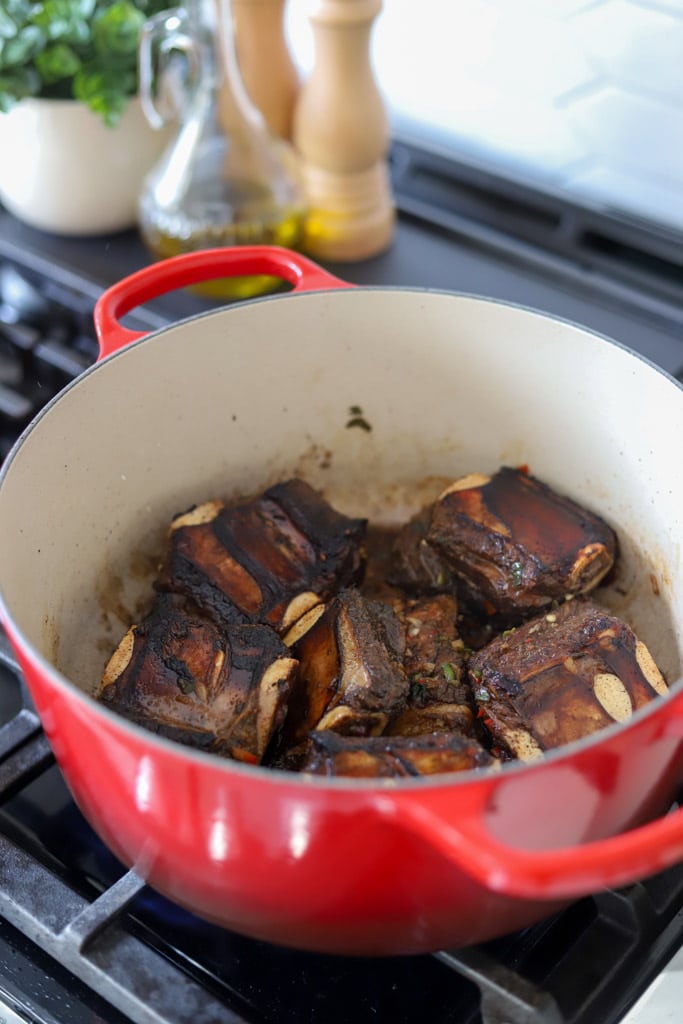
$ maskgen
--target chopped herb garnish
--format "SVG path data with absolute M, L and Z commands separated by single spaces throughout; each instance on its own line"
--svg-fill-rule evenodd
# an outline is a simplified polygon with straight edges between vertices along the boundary
M 482 677 L 482 670 L 477 668 L 472 670 L 472 675 L 473 675 L 475 679 L 480 680 Z
M 448 662 L 444 662 L 441 667 L 444 677 L 450 682 L 454 682 L 456 678 L 456 673 L 455 668 L 452 663 Z
M 483 703 L 489 702 L 491 698 L 489 691 L 483 686 L 478 688 L 475 692 L 475 696 L 477 700 Z
M 372 429 L 371 424 L 365 419 L 362 408 L 358 405 L 350 405 L 348 411 L 349 418 L 346 424 L 346 428 L 357 427 L 369 433 Z
M 372 427 L 364 417 L 356 415 L 347 421 L 346 428 L 358 427 L 367 432 L 371 432 Z

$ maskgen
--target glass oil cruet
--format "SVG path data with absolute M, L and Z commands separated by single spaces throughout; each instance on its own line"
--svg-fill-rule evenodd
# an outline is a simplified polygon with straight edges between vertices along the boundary
M 178 133 L 147 178 L 139 200 L 138 215 L 141 237 L 158 259 L 189 251 L 229 245 L 270 244 L 296 248 L 303 234 L 305 202 L 294 150 L 270 133 L 263 118 L 246 94 L 237 63 L 230 0 L 186 0 L 185 5 L 152 17 L 144 27 L 140 45 L 140 92 L 147 119 L 160 128 L 175 116 L 179 123 Z M 215 280 L 201 287 L 203 294 L 218 298 L 242 298 L 268 291 L 280 282 L 263 275 Z

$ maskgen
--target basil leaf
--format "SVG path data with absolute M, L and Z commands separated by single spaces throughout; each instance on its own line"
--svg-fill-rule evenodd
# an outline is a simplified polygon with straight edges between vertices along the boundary
M 72 47 L 59 43 L 48 47 L 41 53 L 36 56 L 35 61 L 36 67 L 46 84 L 51 84 L 65 78 L 72 77 L 79 69 L 82 61 Z
M 10 68 L 27 64 L 45 47 L 46 38 L 44 32 L 38 27 L 29 25 L 21 30 L 14 38 L 2 40 L 2 48 L 0 54 L 0 68 Z
M 113 55 L 137 55 L 140 32 L 145 20 L 145 15 L 127 0 L 117 0 L 110 7 L 99 14 L 94 21 L 93 30 L 93 41 L 96 51 L 104 56 Z
M 103 71 L 91 67 L 80 69 L 74 77 L 74 96 L 96 113 L 100 115 L 108 126 L 116 126 L 128 103 L 129 97 L 134 93 L 136 85 L 136 77 L 134 72 L 125 70 Z
M 0 0 L 0 74 L 1 82 L 0 110 L 9 109 L 14 103 L 28 95 L 56 98 L 75 98 L 99 114 L 107 124 L 115 124 L 138 86 L 137 62 L 140 33 L 146 18 L 169 8 L 169 0 Z

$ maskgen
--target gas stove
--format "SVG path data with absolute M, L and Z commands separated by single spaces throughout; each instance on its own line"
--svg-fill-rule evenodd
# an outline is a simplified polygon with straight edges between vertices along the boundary
M 396 1024 L 618 1024 L 683 945 L 683 864 L 623 890 L 598 893 L 524 931 L 475 948 L 404 958 L 361 959 L 308 954 L 266 944 L 209 925 L 155 893 L 111 855 L 81 816 L 54 761 L 7 641 L 0 635 L 0 1022 L 46 1024 L 284 1024 L 305 1021 L 338 1024 L 390 1021 Z M 357 283 L 418 285 L 487 294 L 550 312 L 618 338 L 675 375 L 683 374 L 682 312 L 675 275 L 661 288 L 651 288 L 646 278 L 610 273 L 605 266 L 556 250 L 543 265 L 538 249 L 476 226 L 467 234 L 463 223 L 426 227 L 420 198 L 406 194 L 397 242 L 390 252 L 365 264 L 329 268 Z M 101 289 L 148 260 L 134 232 L 104 240 L 68 240 L 39 235 L 0 213 L 0 459 L 38 410 L 97 357 L 91 310 Z M 136 312 L 129 325 L 148 330 L 211 307 L 207 301 L 177 294 Z

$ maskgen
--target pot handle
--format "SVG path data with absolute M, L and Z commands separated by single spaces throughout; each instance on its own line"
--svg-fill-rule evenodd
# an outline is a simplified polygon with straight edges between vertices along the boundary
M 487 890 L 521 899 L 565 900 L 578 898 L 608 888 L 619 888 L 666 869 L 683 860 L 683 808 L 675 810 L 649 823 L 612 837 L 575 846 L 539 851 L 513 847 L 493 836 L 485 824 L 485 807 L 488 790 L 474 800 L 471 810 L 456 824 L 450 824 L 437 812 L 415 801 L 401 806 L 399 827 L 408 829 Z
M 119 320 L 132 310 L 170 291 L 206 282 L 221 277 L 235 277 L 264 274 L 278 277 L 292 284 L 294 291 L 305 291 L 352 287 L 350 283 L 337 278 L 309 259 L 283 247 L 256 245 L 206 249 L 183 254 L 148 265 L 110 287 L 97 300 L 94 311 L 94 323 L 100 350 L 99 360 L 149 333 L 125 328 Z

